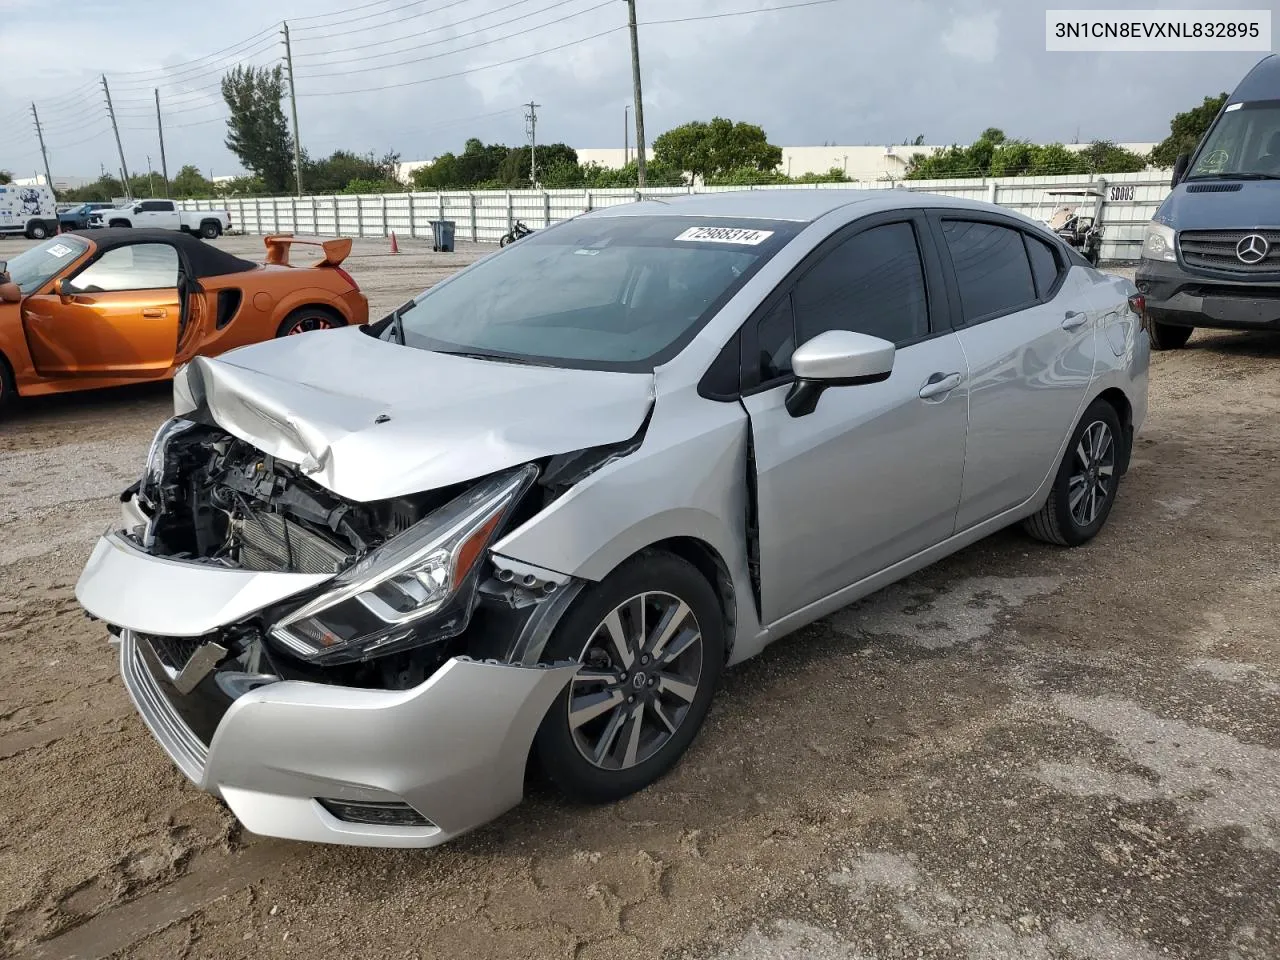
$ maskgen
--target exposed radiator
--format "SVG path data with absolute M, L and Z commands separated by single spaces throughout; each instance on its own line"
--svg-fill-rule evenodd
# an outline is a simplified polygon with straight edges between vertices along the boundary
M 350 551 L 275 513 L 259 512 L 232 521 L 232 531 L 240 544 L 239 559 L 241 568 L 248 570 L 318 574 L 336 573 L 346 565 L 350 558 Z

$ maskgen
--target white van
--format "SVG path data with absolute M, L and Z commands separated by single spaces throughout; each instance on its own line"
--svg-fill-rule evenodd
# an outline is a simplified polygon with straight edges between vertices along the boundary
M 56 233 L 58 229 L 58 220 L 55 197 L 51 189 L 46 185 L 23 186 L 11 184 L 0 184 L 0 235 L 22 234 L 31 239 L 43 239 Z

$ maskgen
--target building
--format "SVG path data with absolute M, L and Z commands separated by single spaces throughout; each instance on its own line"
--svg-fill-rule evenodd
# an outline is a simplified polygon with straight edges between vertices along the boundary
M 63 190 L 77 189 L 88 185 L 94 181 L 81 177 L 75 177 L 53 176 L 53 188 L 55 192 Z M 46 184 L 46 177 L 42 174 L 25 178 L 15 178 L 13 183 L 18 186 L 40 186 Z

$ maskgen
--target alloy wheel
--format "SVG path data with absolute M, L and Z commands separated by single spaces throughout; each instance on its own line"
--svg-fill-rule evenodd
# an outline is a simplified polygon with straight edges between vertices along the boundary
M 286 335 L 294 335 L 315 330 L 333 329 L 334 325 L 333 322 L 325 318 L 317 316 L 301 317 L 286 330 Z
M 703 644 L 700 626 L 690 607 L 678 597 L 666 592 L 648 592 L 634 596 L 617 606 L 597 625 L 581 654 L 582 666 L 570 684 L 567 719 L 575 746 L 586 760 L 600 769 L 615 771 L 632 768 L 654 756 L 668 743 L 686 717 L 696 697 L 703 671 Z
M 1082 434 L 1074 453 L 1074 471 L 1068 481 L 1068 506 L 1073 521 L 1080 527 L 1087 527 L 1096 520 L 1114 489 L 1114 479 L 1116 444 L 1111 430 L 1107 423 L 1099 420 L 1090 424 Z

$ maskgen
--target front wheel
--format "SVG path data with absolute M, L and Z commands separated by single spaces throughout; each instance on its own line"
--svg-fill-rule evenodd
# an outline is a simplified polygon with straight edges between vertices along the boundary
M 1119 418 L 1113 406 L 1104 400 L 1094 401 L 1086 410 L 1070 440 L 1047 501 L 1040 511 L 1024 521 L 1024 527 L 1030 535 L 1043 541 L 1063 546 L 1078 546 L 1092 539 L 1103 527 L 1113 506 L 1120 477 L 1121 444 L 1125 442 Z
M 1152 321 L 1149 326 L 1149 336 L 1152 349 L 1157 350 L 1166 350 L 1179 349 L 1185 346 L 1194 331 L 1194 327 L 1178 326 Z
M 504 247 L 513 241 L 513 237 L 509 234 L 508 234 L 501 237 L 500 242 L 500 247 Z
M 616 801 L 653 783 L 674 766 L 690 745 L 705 719 L 724 661 L 723 619 L 716 594 L 702 574 L 689 562 L 668 553 L 655 551 L 638 554 L 581 595 L 554 632 L 545 649 L 543 661 L 578 660 L 583 665 L 544 717 L 534 741 L 537 757 L 550 780 L 571 799 L 595 803 Z

